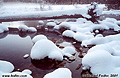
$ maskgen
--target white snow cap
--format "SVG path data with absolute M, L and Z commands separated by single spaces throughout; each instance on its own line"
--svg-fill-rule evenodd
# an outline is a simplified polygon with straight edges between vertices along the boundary
M 91 73 L 96 74 L 107 74 L 109 78 L 111 78 L 113 77 L 109 77 L 112 75 L 110 74 L 114 74 L 118 75 L 113 78 L 119 78 L 120 78 L 120 62 L 118 62 L 120 58 L 120 47 L 119 49 L 120 45 L 120 40 L 118 41 L 112 41 L 108 43 L 104 44 L 97 45 L 88 50 L 88 53 L 84 56 L 82 60 L 82 64 L 84 67 L 84 69 L 88 69 L 90 68 Z M 104 77 L 100 77 L 98 78 L 102 78 Z
M 48 22 L 46 25 L 50 27 L 52 27 L 56 26 L 56 23 L 54 22 Z
M 29 27 L 28 30 L 28 32 L 37 32 L 36 28 L 34 27 Z
M 26 69 L 21 72 L 24 73 L 31 75 L 29 74 L 32 74 L 32 71 L 28 69 Z
M 63 54 L 61 53 L 63 53 L 61 49 L 60 49 L 51 41 L 46 39 L 42 39 L 42 40 L 37 41 L 33 47 L 32 47 L 30 56 L 31 56 L 32 59 L 34 59 L 38 60 L 43 59 L 48 56 L 48 58 L 49 58 L 61 61 L 63 60 Z
M 3 24 L 0 23 L 0 33 L 3 33 L 5 31 L 9 31 L 8 27 Z
M 12 72 L 14 69 L 14 67 L 12 63 L 5 61 L 0 60 L 0 71 L 6 73 Z
M 13 64 L 7 61 L 2 61 L 2 60 L 0 60 L 0 78 L 4 78 L 3 75 L 7 75 L 7 77 L 5 77 L 5 78 L 14 78 L 14 76 L 13 75 L 18 75 L 18 77 L 15 78 L 34 78 L 30 74 L 32 73 L 30 70 L 26 69 L 23 71 L 22 72 L 17 72 L 17 71 L 16 72 L 12 72 L 14 70 L 14 67 Z M 21 76 L 21 75 L 23 76 L 24 75 L 24 77 L 19 77 L 19 76 Z M 9 76 L 9 77 L 8 77 Z
M 48 38 L 44 35 L 36 35 L 32 40 L 33 43 L 35 43 L 40 40 L 42 39 L 46 39 Z
M 75 48 L 71 46 L 68 46 L 64 48 L 63 51 L 65 56 L 71 57 L 73 53 L 74 55 L 76 52 Z
M 72 78 L 72 74 L 70 70 L 67 68 L 59 68 L 54 71 L 45 75 L 43 78 Z
M 19 31 L 22 31 L 27 32 L 25 31 L 32 32 L 37 32 L 36 28 L 34 27 L 29 27 L 25 25 L 21 25 L 18 27 Z
M 73 37 L 75 33 L 73 31 L 69 30 L 65 30 L 62 34 L 64 36 L 69 37 Z
M 120 34 L 115 34 L 117 35 L 111 35 L 104 37 L 100 36 L 102 37 L 97 37 L 87 40 L 82 41 L 82 44 L 80 45 L 84 46 L 91 45 L 95 45 L 107 43 L 113 41 L 118 41 L 120 38 Z
M 24 25 L 21 25 L 18 27 L 19 31 L 27 31 L 28 30 L 28 26 Z

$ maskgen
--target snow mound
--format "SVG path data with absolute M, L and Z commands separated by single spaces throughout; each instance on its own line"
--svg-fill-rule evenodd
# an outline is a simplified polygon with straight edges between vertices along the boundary
M 88 53 L 83 57 L 82 61 L 83 67 L 84 65 L 83 69 L 90 69 L 91 73 L 96 74 L 107 74 L 109 78 L 111 78 L 113 77 L 109 77 L 112 75 L 110 74 L 114 74 L 118 75 L 113 78 L 117 78 L 120 78 L 120 63 L 118 62 L 120 58 L 120 49 L 117 47 L 120 47 L 120 40 L 118 41 L 112 41 L 108 43 L 99 45 L 97 45 L 88 50 Z M 99 78 L 104 78 L 100 76 L 99 76 Z
M 84 18 L 78 18 L 76 22 L 79 23 L 84 23 L 88 21 Z
M 98 34 L 94 37 L 103 37 L 103 35 L 102 34 Z
M 48 58 L 54 59 L 60 61 L 64 60 L 63 59 L 63 55 L 62 52 L 63 54 L 62 50 L 57 47 L 52 41 L 46 39 L 42 39 L 38 41 L 37 41 L 33 47 L 32 47 L 30 56 L 31 56 L 32 59 L 38 60 L 43 59 L 48 56 Z
M 28 32 L 26 31 L 31 32 L 37 32 L 36 28 L 32 27 L 29 27 L 25 25 L 21 25 L 18 27 L 19 31 Z
M 67 68 L 59 68 L 54 71 L 45 75 L 43 78 L 72 78 L 72 76 L 70 75 L 72 75 L 71 71 Z
M 12 72 L 14 69 L 14 67 L 12 63 L 5 61 L 0 60 L 0 71 L 6 73 Z
M 75 33 L 73 31 L 69 30 L 65 30 L 62 34 L 64 36 L 69 37 L 73 37 Z
M 26 69 L 22 71 L 22 73 L 31 74 L 32 74 L 32 71 L 28 69 Z
M 3 33 L 5 31 L 9 31 L 8 27 L 3 24 L 0 23 L 0 33 Z
M 29 54 L 25 54 L 23 57 L 25 58 L 29 57 Z
M 45 25 L 44 21 L 41 20 L 39 21 L 38 22 L 37 28 L 41 28 Z
M 62 22 L 58 27 L 58 29 L 62 28 L 62 27 L 70 29 L 69 28 L 71 27 L 69 23 L 70 22 Z
M 120 34 L 115 34 L 117 35 L 111 35 L 104 37 L 97 37 L 87 40 L 82 41 L 82 42 L 81 46 L 94 45 L 102 44 L 107 43 L 113 41 L 119 41 L 120 37 Z
M 63 51 L 65 56 L 71 57 L 73 53 L 74 55 L 76 52 L 75 48 L 71 46 L 68 46 L 64 48 Z
M 36 28 L 32 27 L 30 27 L 26 30 L 29 32 L 37 32 Z
M 38 20 L 39 25 L 44 25 L 44 21 L 40 20 L 39 22 Z
M 27 31 L 28 30 L 28 26 L 24 25 L 21 25 L 18 27 L 19 31 Z
M 82 33 L 76 33 L 73 38 L 78 41 L 80 42 L 84 40 L 88 40 L 94 38 L 94 36 L 93 35 L 89 35 L 88 33 L 88 35 L 85 33 L 86 34 Z
M 32 40 L 33 43 L 35 43 L 40 40 L 42 39 L 46 39 L 48 38 L 44 35 L 39 35 L 35 36 Z
M 0 78 L 15 78 L 13 77 L 19 78 L 34 78 L 30 75 L 32 72 L 30 70 L 26 69 L 21 72 L 17 72 L 16 70 L 16 72 L 12 72 L 14 69 L 14 67 L 12 63 L 5 61 L 0 60 Z M 21 77 L 21 76 L 22 76 L 23 77 Z
M 48 22 L 46 25 L 50 27 L 55 27 L 56 25 L 56 23 L 54 22 Z

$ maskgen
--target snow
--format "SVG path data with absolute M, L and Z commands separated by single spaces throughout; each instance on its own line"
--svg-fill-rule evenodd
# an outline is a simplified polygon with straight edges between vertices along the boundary
M 30 56 L 31 56 L 32 59 L 38 60 L 43 59 L 48 56 L 48 58 L 54 59 L 60 61 L 64 60 L 63 59 L 63 55 L 62 52 L 63 54 L 62 50 L 57 47 L 52 41 L 46 39 L 42 39 L 38 41 L 37 41 L 33 47 L 32 47 Z
M 12 63 L 5 61 L 0 60 L 0 71 L 6 73 L 12 72 L 14 69 L 14 67 Z
M 98 34 L 94 37 L 103 37 L 103 35 L 102 34 Z
M 1 23 L 11 28 L 19 28 L 20 25 L 25 25 L 24 22 L 25 21 L 14 21 L 10 22 L 3 22 Z
M 5 25 L 0 23 L 0 33 L 3 33 L 5 31 L 9 31 L 8 27 Z
M 52 27 L 56 26 L 56 23 L 54 22 L 48 22 L 46 25 L 50 27 Z
M 62 47 L 73 46 L 70 42 L 63 42 L 62 43 L 58 43 L 56 44 Z
M 36 28 L 32 27 L 29 27 L 25 25 L 21 25 L 18 27 L 19 31 L 28 32 L 26 31 L 31 32 L 37 32 Z
M 68 37 L 73 37 L 75 33 L 74 32 L 70 30 L 67 30 L 63 32 L 62 35 Z
M 103 11 L 102 14 L 109 14 L 116 15 L 120 15 L 120 10 L 110 10 L 108 11 Z
M 32 40 L 33 43 L 35 43 L 40 40 L 42 39 L 46 39 L 48 38 L 44 35 L 36 35 Z
M 66 28 L 70 28 L 71 27 L 69 23 L 70 22 L 63 22 L 56 27 L 54 28 L 59 29 L 63 27 Z
M 93 38 L 95 36 L 91 35 L 83 34 L 84 33 L 80 34 L 82 33 L 76 33 L 73 38 L 78 41 L 80 42 L 84 40 L 88 40 Z
M 117 35 L 111 35 L 104 37 L 100 37 L 90 38 L 92 39 L 82 41 L 82 42 L 81 46 L 94 45 L 102 44 L 107 43 L 113 41 L 118 41 L 120 38 L 120 34 L 115 34 Z
M 21 25 L 18 27 L 19 31 L 27 31 L 28 30 L 28 26 L 24 25 Z
M 84 67 L 84 69 L 88 69 L 91 68 L 90 71 L 94 74 L 107 74 L 109 77 L 110 78 L 112 78 L 112 77 L 109 76 L 112 74 L 110 73 L 118 74 L 118 76 L 114 77 L 115 78 L 119 78 L 120 76 L 120 63 L 118 61 L 120 58 L 120 49 L 117 47 L 120 47 L 120 40 L 118 41 L 112 41 L 108 43 L 97 45 L 88 50 L 88 53 L 83 57 L 82 62 L 82 63 Z M 98 78 L 102 78 L 104 77 L 100 77 Z
M 29 54 L 25 54 L 23 57 L 25 58 L 29 57 Z
M 30 32 L 37 32 L 36 28 L 32 27 L 29 27 L 27 31 Z
M 8 77 L 12 78 L 14 78 L 14 76 L 17 78 L 34 78 L 30 75 L 32 72 L 30 70 L 26 69 L 21 72 L 15 71 L 16 72 L 11 72 L 15 69 L 14 68 L 13 64 L 7 61 L 0 60 L 0 78 L 4 78 L 4 75 L 6 78 L 10 78 Z M 8 76 L 6 77 L 5 75 L 6 75 Z M 15 76 L 16 74 L 17 76 L 18 77 Z M 25 75 L 26 75 L 26 76 L 25 77 Z M 24 77 L 21 77 L 22 76 Z
M 93 12 L 96 13 L 96 16 L 100 16 L 102 14 L 103 8 L 98 6 L 99 5 L 95 2 L 93 2 L 90 6 L 88 6 L 90 11 L 90 9 L 93 9 Z
M 54 71 L 45 75 L 43 78 L 72 78 L 72 74 L 70 70 L 67 68 L 59 68 Z
M 86 20 L 87 19 L 79 18 L 78 18 L 76 22 L 63 22 L 55 27 L 55 28 L 59 29 L 63 27 L 68 29 L 70 30 L 66 30 L 61 34 L 64 36 L 72 38 L 78 41 L 84 43 L 81 45 L 87 44 L 85 43 L 90 43 L 86 40 L 90 40 L 94 38 L 96 32 L 97 33 L 99 33 L 99 30 L 107 30 L 112 29 L 117 32 L 119 32 L 120 31 L 120 27 L 118 26 L 117 22 L 119 22 L 119 20 L 117 21 L 116 19 L 112 18 L 106 18 L 106 19 L 102 21 L 98 21 L 101 22 L 99 24 L 95 24 Z M 95 39 L 101 40 L 102 39 L 103 43 L 105 42 L 104 39 L 101 38 L 97 38 Z M 97 40 L 93 39 L 95 40 L 91 40 L 95 42 Z M 95 34 L 93 31 L 95 30 Z M 97 44 L 101 44 L 99 43 L 101 42 L 97 43 Z
M 22 71 L 22 73 L 31 74 L 32 74 L 32 71 L 28 69 L 26 69 Z
M 41 20 L 39 21 L 38 22 L 37 28 L 38 27 L 39 28 L 43 27 L 45 23 L 43 23 L 45 22 Z
M 76 52 L 75 48 L 71 46 L 68 46 L 64 48 L 63 51 L 65 56 L 71 57 L 73 53 L 74 55 Z

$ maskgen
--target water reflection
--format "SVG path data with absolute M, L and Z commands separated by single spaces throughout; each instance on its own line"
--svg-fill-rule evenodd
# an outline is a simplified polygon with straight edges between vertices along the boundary
M 3 32 L 5 33 L 0 33 L 0 39 L 4 38 L 10 33 L 8 32 Z
M 31 58 L 31 63 L 36 67 L 40 69 L 45 70 L 55 69 L 59 67 L 59 65 L 60 67 L 62 62 L 57 61 L 46 58 L 45 59 L 39 60 L 32 60 Z M 63 66 L 64 66 L 64 65 L 63 64 Z

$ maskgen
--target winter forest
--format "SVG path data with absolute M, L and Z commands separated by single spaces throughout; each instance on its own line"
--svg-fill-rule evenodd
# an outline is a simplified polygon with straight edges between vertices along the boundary
M 120 0 L 0 0 L 0 78 L 120 78 L 120 20 Z

